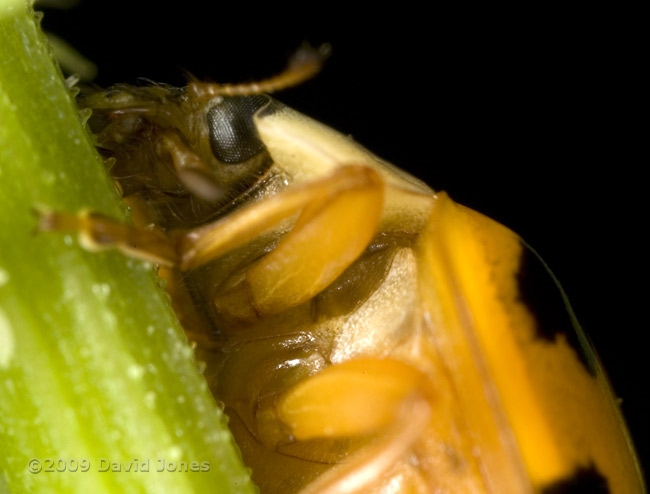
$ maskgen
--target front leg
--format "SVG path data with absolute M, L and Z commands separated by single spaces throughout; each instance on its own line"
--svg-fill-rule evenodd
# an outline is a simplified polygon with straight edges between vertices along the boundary
M 383 208 L 384 182 L 373 169 L 363 166 L 344 166 L 327 177 L 286 190 L 269 199 L 251 205 L 234 214 L 199 228 L 169 234 L 128 226 L 102 216 L 89 213 L 77 215 L 62 213 L 43 213 L 38 227 L 43 231 L 77 231 L 85 246 L 95 249 L 116 247 L 129 256 L 190 270 L 206 263 L 244 244 L 286 219 L 298 214 L 298 218 L 291 231 L 275 249 L 249 268 L 240 282 L 217 294 L 215 302 L 221 313 L 240 319 L 249 319 L 276 313 L 301 304 L 320 292 L 340 275 L 365 249 L 376 232 Z
M 84 210 L 76 214 L 61 212 L 44 211 L 39 213 L 39 222 L 36 231 L 45 232 L 71 232 L 78 233 L 80 242 L 87 250 L 96 251 L 111 248 L 117 248 L 127 256 L 151 262 L 165 266 L 177 266 L 180 261 L 175 245 L 166 234 L 160 231 L 126 225 L 106 216 Z
M 290 189 L 267 200 L 253 205 L 227 218 L 185 234 L 180 238 L 179 251 L 182 269 L 191 269 L 247 242 L 262 232 L 299 213 L 298 218 L 291 231 L 276 248 L 247 270 L 243 280 L 217 295 L 215 302 L 220 312 L 243 320 L 280 312 L 306 301 L 321 291 L 339 276 L 365 249 L 376 232 L 383 207 L 384 182 L 374 170 L 363 166 L 345 166 L 327 177 Z

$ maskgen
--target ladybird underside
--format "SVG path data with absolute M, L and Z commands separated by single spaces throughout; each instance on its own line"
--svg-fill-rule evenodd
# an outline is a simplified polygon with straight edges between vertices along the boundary
M 630 465 L 612 465 L 601 450 L 608 444 L 621 453 L 628 449 L 616 436 L 616 413 L 609 405 L 583 432 L 562 442 L 556 435 L 574 422 L 561 420 L 567 409 L 577 423 L 584 408 L 546 406 L 555 383 L 534 359 L 546 354 L 544 365 L 558 366 L 582 384 L 582 397 L 596 404 L 603 400 L 599 378 L 585 369 L 576 353 L 558 340 L 542 341 L 530 329 L 503 335 L 521 371 L 521 379 L 501 382 L 507 372 L 494 363 L 503 358 L 480 327 L 491 324 L 480 301 L 491 296 L 468 287 L 455 255 L 457 227 L 440 228 L 446 222 L 464 222 L 444 196 L 435 199 L 423 186 L 383 165 L 353 142 L 281 109 L 256 123 L 269 154 L 250 167 L 261 167 L 216 202 L 196 197 L 180 179 L 174 154 L 198 158 L 211 144 L 169 144 L 160 154 L 156 136 L 167 134 L 184 103 L 177 103 L 164 125 L 137 116 L 119 119 L 99 130 L 99 142 L 116 161 L 110 170 L 133 209 L 135 231 L 145 226 L 164 235 L 169 229 L 194 228 L 177 245 L 187 244 L 181 254 L 168 254 L 170 243 L 156 252 L 170 265 L 164 270 L 175 307 L 191 338 L 199 342 L 197 357 L 207 363 L 206 375 L 216 399 L 225 403 L 233 433 L 263 493 L 384 492 L 516 493 L 554 492 L 580 472 L 591 471 L 608 492 L 622 493 Z M 478 267 L 504 279 L 503 291 L 516 279 L 521 250 L 513 249 L 506 263 L 491 261 L 489 248 L 477 256 Z M 132 109 L 134 100 L 145 98 L 148 111 L 161 105 L 166 88 L 124 95 L 124 87 L 116 99 Z M 517 300 L 497 301 L 494 311 L 504 314 L 504 332 L 514 319 L 530 316 Z M 531 422 L 517 425 L 517 413 L 508 400 L 522 394 L 530 397 Z M 470 244 L 482 235 L 520 244 L 513 234 L 472 225 L 469 230 Z M 538 448 L 527 430 L 548 432 L 540 461 L 519 446 L 525 441 Z M 605 430 L 603 441 L 590 449 L 577 445 L 596 430 Z M 322 166 L 304 166 L 311 145 L 334 153 L 317 153 Z M 548 409 L 561 425 L 550 424 L 541 412 Z M 482 252 L 487 242 L 480 239 L 475 248 Z M 529 394 L 534 383 L 542 389 Z M 294 147 L 286 154 L 287 141 Z

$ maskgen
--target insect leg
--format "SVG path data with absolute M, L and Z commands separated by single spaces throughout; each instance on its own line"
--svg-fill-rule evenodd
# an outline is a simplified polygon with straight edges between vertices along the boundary
M 379 486 L 413 447 L 427 426 L 431 417 L 431 404 L 436 400 L 431 381 L 422 373 L 413 367 L 395 360 L 385 359 L 363 358 L 333 366 L 299 384 L 280 400 L 277 410 L 280 419 L 290 427 L 292 436 L 299 440 L 351 437 L 383 431 L 382 438 L 354 455 L 345 463 L 333 468 L 304 489 L 300 494 L 348 494 L 368 491 Z M 428 492 L 424 479 L 419 475 L 412 475 L 400 492 Z
M 160 232 L 153 230 L 142 229 L 121 223 L 115 220 L 99 214 L 85 211 L 76 214 L 57 212 L 45 212 L 40 214 L 38 231 L 74 232 L 79 234 L 81 243 L 89 250 L 100 250 L 116 247 L 128 256 L 170 266 L 178 264 L 178 258 L 175 247 L 168 237 Z
M 384 182 L 374 170 L 363 166 L 344 166 L 328 177 L 295 187 L 212 224 L 186 233 L 178 240 L 182 269 L 191 269 L 243 244 L 287 218 L 300 214 L 292 230 L 273 251 L 265 256 L 247 271 L 244 280 L 217 296 L 216 304 L 219 310 L 238 318 L 249 319 L 259 315 L 276 313 L 304 302 L 321 291 L 342 273 L 364 250 L 375 233 L 383 207 Z
M 180 181 L 193 193 L 204 200 L 211 201 L 216 201 L 222 198 L 224 191 L 216 182 L 214 175 L 210 169 L 200 157 L 186 145 L 182 141 L 180 137 L 176 132 L 171 131 L 163 134 L 160 138 L 160 146 L 170 154 L 173 163 Z
M 39 225 L 40 231 L 69 231 L 79 233 L 82 243 L 91 250 L 115 247 L 129 256 L 187 270 L 203 264 L 243 244 L 287 218 L 300 213 L 293 229 L 274 250 L 249 269 L 243 281 L 217 296 L 216 304 L 223 312 L 246 319 L 262 314 L 276 313 L 304 302 L 321 291 L 345 270 L 364 250 L 375 233 L 383 207 L 384 182 L 374 170 L 363 166 L 344 166 L 328 177 L 288 190 L 216 222 L 184 233 L 168 236 L 161 232 L 133 227 L 94 213 L 84 212 L 78 214 L 47 212 L 41 215 Z

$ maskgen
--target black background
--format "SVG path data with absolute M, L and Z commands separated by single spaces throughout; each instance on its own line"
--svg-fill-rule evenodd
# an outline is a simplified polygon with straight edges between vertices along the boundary
M 278 72 L 301 42 L 332 43 L 333 53 L 320 77 L 277 97 L 286 104 L 351 136 L 379 155 L 428 182 L 434 189 L 447 191 L 457 201 L 482 212 L 517 231 L 538 250 L 562 282 L 578 316 L 596 346 L 619 396 L 643 463 L 648 468 L 649 445 L 645 332 L 648 328 L 645 244 L 641 237 L 646 225 L 640 169 L 642 162 L 633 150 L 641 140 L 638 80 L 640 61 L 633 55 L 641 42 L 633 13 L 585 8 L 555 8 L 433 7 L 433 13 L 411 10 L 396 3 L 389 9 L 352 13 L 352 7 L 313 2 L 291 10 L 261 10 L 244 1 L 240 6 L 214 2 L 187 1 L 164 5 L 158 2 L 92 0 L 66 11 L 46 9 L 44 27 L 64 38 L 99 66 L 98 83 L 105 86 L 115 82 L 136 82 L 138 76 L 183 86 L 186 72 L 223 83 L 261 79 Z

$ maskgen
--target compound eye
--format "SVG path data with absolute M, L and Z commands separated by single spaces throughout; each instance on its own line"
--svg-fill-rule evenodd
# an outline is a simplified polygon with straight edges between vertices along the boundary
M 266 149 L 258 135 L 253 120 L 254 114 L 261 108 L 270 102 L 270 97 L 263 95 L 254 95 L 252 96 L 236 96 L 226 97 L 208 111 L 207 116 L 211 149 L 215 157 L 221 162 L 228 164 L 237 164 L 249 160 Z

